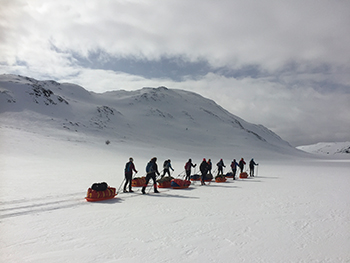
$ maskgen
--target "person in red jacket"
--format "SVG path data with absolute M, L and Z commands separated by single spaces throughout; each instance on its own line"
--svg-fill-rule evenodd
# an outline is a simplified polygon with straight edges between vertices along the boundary
M 191 167 L 196 167 L 196 164 L 193 164 L 191 159 L 189 159 L 187 163 L 185 165 L 185 169 L 186 175 L 185 180 L 190 180 L 191 171 Z

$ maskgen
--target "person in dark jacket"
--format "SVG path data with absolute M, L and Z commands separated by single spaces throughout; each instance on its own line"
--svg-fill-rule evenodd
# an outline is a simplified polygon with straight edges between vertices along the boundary
M 159 193 L 158 189 L 157 191 L 156 175 L 160 175 L 156 161 L 157 161 L 157 158 L 155 157 L 150 160 L 146 167 L 146 180 L 145 184 L 142 189 L 142 193 L 145 194 L 145 190 L 147 186 L 150 179 L 152 179 L 154 184 L 154 193 Z
M 211 175 L 213 174 L 211 172 L 212 168 L 212 164 L 211 159 L 208 159 L 207 163 L 208 165 L 208 174 Z
M 238 164 L 234 158 L 233 161 L 231 163 L 231 167 L 233 175 L 233 180 L 235 180 L 236 173 Z
M 208 171 L 208 163 L 207 163 L 205 158 L 203 158 L 203 160 L 201 164 L 200 163 L 201 179 L 201 184 L 204 185 L 205 185 L 205 182 L 204 182 L 206 175 Z
M 193 164 L 191 159 L 189 159 L 187 163 L 186 163 L 184 168 L 185 168 L 186 175 L 185 180 L 190 180 L 191 172 L 191 167 L 196 167 L 196 164 Z
M 223 177 L 223 167 L 227 167 L 224 165 L 223 159 L 219 159 L 221 160 L 217 163 L 218 171 L 217 175 L 220 175 L 220 173 Z
M 133 170 L 136 174 L 138 172 L 135 168 L 135 166 L 133 162 L 133 158 L 131 156 L 128 163 L 126 163 L 125 168 L 125 176 L 124 193 L 126 193 L 127 192 L 126 187 L 127 189 L 127 185 L 129 185 L 129 192 L 133 192 L 132 189 L 132 178 Z
M 250 173 L 251 178 L 252 177 L 254 177 L 254 169 L 255 165 L 259 165 L 256 163 L 255 164 L 253 157 L 249 163 Z
M 173 172 L 174 170 L 171 165 L 171 160 L 169 159 L 165 161 L 164 160 L 163 169 L 163 175 L 160 177 L 163 178 L 167 172 L 168 176 L 170 176 L 170 168 Z
M 244 168 L 244 166 L 246 163 L 244 160 L 244 158 L 241 158 L 240 162 L 239 160 L 239 166 L 241 174 L 242 173 Z

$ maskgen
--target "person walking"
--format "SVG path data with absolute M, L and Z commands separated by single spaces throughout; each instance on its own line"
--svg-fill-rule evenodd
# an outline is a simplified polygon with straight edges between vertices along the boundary
M 223 159 L 219 159 L 221 160 L 217 163 L 218 168 L 218 172 L 217 175 L 220 175 L 220 173 L 223 177 L 223 167 L 227 167 L 224 165 Z
M 196 164 L 193 164 L 191 159 L 189 159 L 187 163 L 186 162 L 184 169 L 185 167 L 186 177 L 185 175 L 185 180 L 190 180 L 191 171 L 191 167 L 196 167 Z
M 240 162 L 239 160 L 239 166 L 241 174 L 242 173 L 244 168 L 244 166 L 246 163 L 244 160 L 244 158 L 241 158 Z
M 251 178 L 252 177 L 254 177 L 254 167 L 259 164 L 255 163 L 253 157 L 249 163 L 250 173 Z
M 237 172 L 237 168 L 238 164 L 234 158 L 233 161 L 231 163 L 231 167 L 233 176 L 233 180 L 235 180 L 236 172 Z
M 128 184 L 129 187 L 129 192 L 133 192 L 132 189 L 132 180 L 133 170 L 136 174 L 138 172 L 135 168 L 135 166 L 133 162 L 133 158 L 131 156 L 129 159 L 129 162 L 126 163 L 124 173 L 125 171 L 125 181 L 124 188 L 123 192 L 126 193 L 127 191 L 126 189 Z
M 205 158 L 203 158 L 203 160 L 201 164 L 200 163 L 201 179 L 201 185 L 205 185 L 205 178 L 208 171 L 208 163 L 207 163 Z
M 212 175 L 212 171 L 211 173 L 212 168 L 212 164 L 211 159 L 208 159 L 208 163 L 207 161 L 208 167 L 208 174 L 211 175 Z
M 170 168 L 173 172 L 174 170 L 171 165 L 171 160 L 169 159 L 167 160 L 165 160 L 163 166 L 163 175 L 160 177 L 163 178 L 167 172 L 168 176 L 170 176 Z
M 146 168 L 146 180 L 145 184 L 142 189 L 142 194 L 146 194 L 145 190 L 147 186 L 150 179 L 152 179 L 154 184 L 153 183 L 154 189 L 154 193 L 159 193 L 158 189 L 157 191 L 156 175 L 160 175 L 156 161 L 157 161 L 157 157 L 153 157 L 147 165 Z

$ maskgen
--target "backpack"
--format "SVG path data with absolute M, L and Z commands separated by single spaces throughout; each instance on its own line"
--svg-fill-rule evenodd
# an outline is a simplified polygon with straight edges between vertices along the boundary
M 108 188 L 108 184 L 105 182 L 101 182 L 103 183 L 94 183 L 91 187 L 92 190 L 99 191 L 104 191 Z
M 169 169 L 169 161 L 165 160 L 167 161 L 164 161 L 163 168 L 168 169 Z
M 152 162 L 149 162 L 146 167 L 146 172 L 149 173 L 153 172 L 153 166 Z

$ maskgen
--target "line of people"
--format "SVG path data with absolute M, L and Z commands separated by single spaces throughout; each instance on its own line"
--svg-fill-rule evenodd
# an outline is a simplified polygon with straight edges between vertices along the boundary
M 154 193 L 160 193 L 157 189 L 157 185 L 156 178 L 161 174 L 158 170 L 157 159 L 158 158 L 154 157 L 147 163 L 146 170 L 146 181 L 142 189 L 142 193 L 145 194 L 145 190 L 150 180 L 153 179 Z M 132 157 L 130 157 L 128 162 L 126 163 L 124 173 L 125 171 L 125 182 L 123 191 L 127 192 L 126 188 L 129 187 L 129 192 L 133 192 L 132 189 L 132 178 L 133 172 L 138 173 L 133 162 L 134 161 Z M 206 160 L 204 157 L 200 165 L 199 169 L 201 173 L 201 184 L 205 186 L 205 178 L 207 174 L 211 175 L 212 165 L 211 159 Z M 233 177 L 234 181 L 237 171 L 237 167 L 239 168 L 241 173 L 244 171 L 244 167 L 246 163 L 242 157 L 238 164 L 234 158 L 230 166 L 232 171 Z M 190 158 L 185 165 L 185 180 L 190 180 L 191 173 L 191 169 L 196 167 L 197 164 L 193 164 Z M 167 158 L 163 165 L 163 173 L 161 177 L 162 179 L 167 173 L 170 177 L 170 168 L 173 172 L 174 170 L 171 165 L 171 160 Z M 221 160 L 217 164 L 217 176 L 224 176 L 223 169 L 225 166 L 223 159 L 219 159 Z M 249 173 L 251 177 L 254 177 L 254 167 L 258 165 L 252 158 L 249 164 Z

